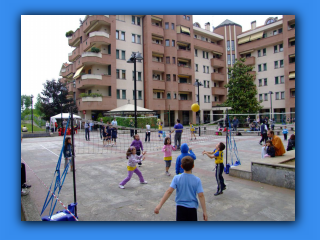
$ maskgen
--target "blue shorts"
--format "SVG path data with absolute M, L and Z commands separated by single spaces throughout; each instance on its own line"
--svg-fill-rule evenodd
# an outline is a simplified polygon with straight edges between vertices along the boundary
M 163 133 L 162 130 L 159 130 L 158 133 L 161 134 Z

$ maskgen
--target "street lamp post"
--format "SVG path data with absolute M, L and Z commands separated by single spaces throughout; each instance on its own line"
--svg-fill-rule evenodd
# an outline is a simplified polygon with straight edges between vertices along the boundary
M 33 132 L 33 97 L 35 96 L 31 95 L 31 110 L 32 124 L 32 134 Z
M 272 111 L 273 113 L 272 108 L 272 96 L 273 92 L 271 91 L 269 91 L 270 96 L 270 100 L 271 108 L 270 109 L 271 115 L 270 119 L 272 120 Z
M 130 58 L 127 62 L 128 63 L 133 63 L 134 65 L 134 77 L 133 75 L 134 81 L 134 103 L 135 121 L 135 134 L 137 134 L 137 105 L 136 82 L 136 61 L 141 62 L 141 60 L 143 60 L 141 53 L 137 52 L 133 52 Z
M 60 96 L 60 100 L 61 114 L 61 126 L 60 124 L 61 129 L 63 129 L 63 125 L 62 114 L 62 99 L 61 98 L 63 97 Z M 61 96 L 63 91 L 67 91 L 68 89 L 62 85 L 60 88 L 60 94 Z
M 200 108 L 200 102 L 199 87 L 204 85 L 197 79 L 195 83 L 194 82 L 194 86 L 198 87 L 198 104 Z M 199 107 L 199 136 L 201 136 L 201 126 L 200 128 L 201 120 L 201 111 Z

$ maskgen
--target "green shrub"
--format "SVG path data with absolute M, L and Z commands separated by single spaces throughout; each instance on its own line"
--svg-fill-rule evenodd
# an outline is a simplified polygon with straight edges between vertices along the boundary
M 91 48 L 91 52 L 99 53 L 101 50 L 99 48 L 93 47 Z
M 66 32 L 66 37 L 69 37 L 73 35 L 74 33 L 71 29 L 70 31 Z

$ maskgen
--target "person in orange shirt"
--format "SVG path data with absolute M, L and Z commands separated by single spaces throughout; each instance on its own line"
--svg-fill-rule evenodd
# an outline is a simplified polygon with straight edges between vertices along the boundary
M 281 140 L 278 136 L 274 135 L 274 131 L 270 130 L 269 130 L 267 134 L 268 138 L 270 138 L 275 149 L 275 156 L 281 156 L 285 153 L 285 149 L 283 144 Z M 264 158 L 264 155 L 267 154 L 265 146 L 263 146 L 261 152 L 261 158 Z

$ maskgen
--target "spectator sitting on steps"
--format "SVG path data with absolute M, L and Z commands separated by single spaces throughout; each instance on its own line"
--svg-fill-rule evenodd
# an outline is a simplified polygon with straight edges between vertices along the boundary
M 275 149 L 275 156 L 281 156 L 285 153 L 285 149 L 283 144 L 279 136 L 274 135 L 274 131 L 270 130 L 269 130 L 267 134 L 268 137 L 270 138 Z M 265 158 L 264 157 L 267 153 L 264 145 L 262 148 L 261 153 L 261 158 Z

